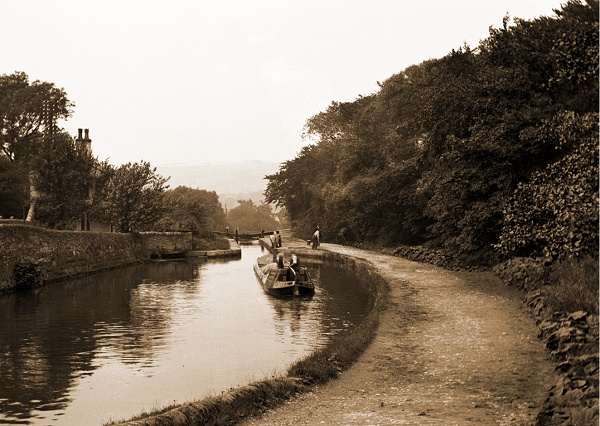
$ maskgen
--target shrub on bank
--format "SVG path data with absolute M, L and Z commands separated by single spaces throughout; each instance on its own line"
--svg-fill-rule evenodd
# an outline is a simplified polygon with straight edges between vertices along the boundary
M 526 291 L 531 291 L 539 288 L 547 283 L 549 269 L 544 264 L 544 260 L 524 257 L 515 257 L 493 267 L 493 271 L 500 277 L 503 282 L 510 286 Z
M 559 262 L 552 266 L 549 278 L 549 284 L 543 288 L 543 292 L 548 308 L 552 312 L 558 311 L 565 312 L 569 312 L 584 311 L 590 314 L 598 315 L 599 309 L 598 305 L 599 295 L 599 270 L 598 259 L 589 255 L 581 259 L 567 259 Z
M 19 261 L 15 263 L 13 270 L 13 276 L 15 284 L 15 288 L 18 290 L 28 290 L 43 286 L 43 276 L 41 268 L 35 262 Z
M 589 255 L 582 258 L 571 258 L 562 260 L 551 265 L 546 264 L 543 260 L 528 258 L 514 258 L 495 266 L 493 270 L 506 284 L 526 291 L 539 290 L 544 299 L 545 310 L 549 316 L 555 312 L 563 312 L 567 313 L 579 311 L 584 311 L 590 314 L 598 314 L 599 286 L 599 270 L 597 257 Z

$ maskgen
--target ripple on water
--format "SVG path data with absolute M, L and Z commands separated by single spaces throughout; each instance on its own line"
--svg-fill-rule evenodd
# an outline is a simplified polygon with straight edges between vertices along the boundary
M 266 294 L 254 276 L 251 265 L 262 253 L 257 246 L 242 247 L 242 259 L 212 262 L 165 262 L 125 268 L 46 287 L 31 292 L 0 298 L 0 312 L 4 313 L 0 327 L 0 423 L 74 425 L 89 424 L 91 414 L 98 425 L 111 419 L 131 417 L 143 411 L 220 392 L 284 370 L 291 363 L 314 349 L 325 345 L 332 336 L 361 321 L 368 306 L 368 293 L 356 280 L 351 271 L 326 265 L 307 265 L 320 284 L 313 299 L 276 299 Z

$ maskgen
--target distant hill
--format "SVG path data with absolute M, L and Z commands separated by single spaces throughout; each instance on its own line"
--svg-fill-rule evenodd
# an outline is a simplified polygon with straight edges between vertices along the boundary
M 280 163 L 269 163 L 258 161 L 250 161 L 237 163 L 209 163 L 190 166 L 186 165 L 169 165 L 157 166 L 157 172 L 164 177 L 170 177 L 168 184 L 172 190 L 179 186 L 185 186 L 196 189 L 202 189 L 217 192 L 222 203 L 230 209 L 234 207 L 238 199 L 251 199 L 256 203 L 262 201 L 262 194 L 266 188 L 267 181 L 263 177 L 276 173 L 279 169 Z

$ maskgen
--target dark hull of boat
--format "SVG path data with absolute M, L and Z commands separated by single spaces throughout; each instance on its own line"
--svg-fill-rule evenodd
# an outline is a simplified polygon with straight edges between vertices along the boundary
M 296 282 L 294 281 L 289 281 L 284 278 L 286 274 L 286 269 L 279 269 L 273 264 L 260 266 L 257 262 L 254 266 L 255 273 L 264 290 L 268 293 L 275 296 L 309 296 L 314 294 L 315 290 L 314 285 L 307 272 L 304 273 L 305 280 Z
M 296 289 L 293 285 L 288 287 L 282 288 L 276 288 L 263 285 L 263 288 L 270 294 L 276 296 L 307 296 L 314 295 L 315 291 L 314 287 L 298 286 L 296 294 Z

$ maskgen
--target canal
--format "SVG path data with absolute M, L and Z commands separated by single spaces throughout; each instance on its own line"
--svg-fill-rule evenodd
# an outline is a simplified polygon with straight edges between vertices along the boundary
M 45 287 L 27 293 L 11 294 L 0 298 L 0 424 L 63 425 L 99 425 L 111 420 L 120 420 L 171 404 L 196 400 L 285 371 L 291 363 L 328 342 L 333 335 L 360 322 L 367 312 L 370 302 L 369 293 L 350 270 L 330 264 L 306 264 L 317 282 L 317 291 L 311 299 L 278 299 L 266 294 L 256 279 L 251 265 L 263 253 L 258 245 L 242 247 L 242 259 L 225 260 L 166 262 L 137 265 Z

